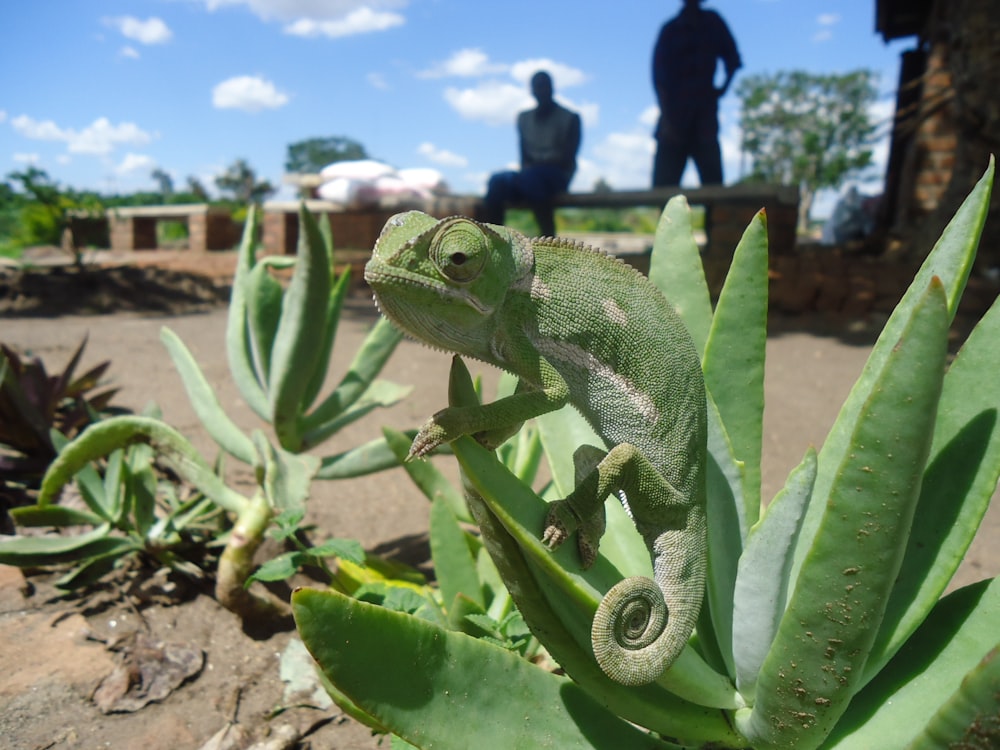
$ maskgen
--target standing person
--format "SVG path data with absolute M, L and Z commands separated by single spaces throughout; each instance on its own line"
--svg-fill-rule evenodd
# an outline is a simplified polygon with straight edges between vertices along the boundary
M 496 224 L 503 224 L 506 205 L 513 202 L 527 203 L 533 211 L 542 236 L 555 236 L 553 196 L 566 191 L 576 169 L 576 156 L 581 142 L 581 123 L 579 115 L 554 102 L 552 79 L 546 71 L 537 71 L 531 79 L 531 89 L 538 107 L 520 113 L 517 120 L 521 167 L 520 171 L 499 172 L 491 176 L 485 200 L 485 221 Z
M 688 159 L 693 158 L 702 185 L 723 184 L 722 165 L 718 136 L 718 101 L 726 92 L 736 72 L 742 65 L 735 41 L 726 23 L 717 12 L 700 8 L 702 0 L 684 0 L 680 13 L 662 26 L 654 51 L 652 69 L 654 86 L 660 109 L 660 118 L 655 134 L 657 145 L 653 174 L 653 187 L 678 185 Z M 725 78 L 721 87 L 715 87 L 715 75 L 719 59 L 725 66 Z

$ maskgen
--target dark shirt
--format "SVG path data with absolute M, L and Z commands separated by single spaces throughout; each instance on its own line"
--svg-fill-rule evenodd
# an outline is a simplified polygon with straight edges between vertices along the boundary
M 683 11 L 662 26 L 654 51 L 653 62 L 653 80 L 662 115 L 677 123 L 687 113 L 693 113 L 716 103 L 719 95 L 714 82 L 718 59 L 722 61 L 729 77 L 742 65 L 733 36 L 722 17 L 714 11 L 699 9 L 693 12 Z
M 522 112 L 518 115 L 518 131 L 520 139 L 521 161 L 522 168 L 540 165 L 552 165 L 564 170 L 570 177 L 576 170 L 576 157 L 581 137 L 581 125 L 579 115 L 555 103 L 549 107 L 542 112 L 538 108 Z

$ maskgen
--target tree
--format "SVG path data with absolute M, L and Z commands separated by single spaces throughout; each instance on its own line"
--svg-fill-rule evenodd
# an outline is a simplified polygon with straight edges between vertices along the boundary
M 207 190 L 199 179 L 194 176 L 188 176 L 186 183 L 186 191 L 191 194 L 201 201 L 207 201 L 209 197 Z
M 334 162 L 369 158 L 363 144 L 345 136 L 332 136 L 305 139 L 288 145 L 285 168 L 288 173 L 317 173 L 325 166 Z
M 740 81 L 736 91 L 742 102 L 740 122 L 743 133 L 743 151 L 751 160 L 750 180 L 799 185 L 800 192 L 799 231 L 807 229 L 809 215 L 815 193 L 822 188 L 836 188 L 871 164 L 872 152 L 871 147 L 875 126 L 870 119 L 869 108 L 876 98 L 875 74 L 867 69 L 840 75 L 816 75 L 800 71 L 782 72 L 749 76 Z
M 157 168 L 151 171 L 151 178 L 157 182 L 161 196 L 165 201 L 173 195 L 174 191 L 173 181 L 171 177 L 167 172 L 160 168 Z
M 216 177 L 215 182 L 218 189 L 223 193 L 227 193 L 236 201 L 243 204 L 261 202 L 277 190 L 267 181 L 258 181 L 255 172 L 244 159 L 236 159 L 223 174 Z

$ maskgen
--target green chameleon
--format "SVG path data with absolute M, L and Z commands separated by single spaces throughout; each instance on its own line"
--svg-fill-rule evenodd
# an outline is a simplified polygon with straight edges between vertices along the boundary
M 391 217 L 382 232 L 364 273 L 382 313 L 406 333 L 431 346 L 490 363 L 519 376 L 515 394 L 479 407 L 448 407 L 436 413 L 420 430 L 409 451 L 411 460 L 465 434 L 482 440 L 513 434 L 525 420 L 573 403 L 609 448 L 587 464 L 588 470 L 567 498 L 551 503 L 542 540 L 554 549 L 576 531 L 583 566 L 593 564 L 605 526 L 604 499 L 616 492 L 646 543 L 653 562 L 654 580 L 637 576 L 620 581 L 603 597 L 592 624 L 592 645 L 596 659 L 606 674 L 624 685 L 641 685 L 656 680 L 682 652 L 695 626 L 704 594 L 707 550 L 705 504 L 706 394 L 699 357 L 681 318 L 648 279 L 624 262 L 574 241 L 550 238 L 530 239 L 510 229 L 456 217 L 440 220 L 414 210 Z M 584 446 L 577 454 L 578 464 L 598 450 Z

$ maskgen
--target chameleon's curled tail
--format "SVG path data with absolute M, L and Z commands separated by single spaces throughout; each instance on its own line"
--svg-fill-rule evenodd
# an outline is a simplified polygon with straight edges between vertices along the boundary
M 705 564 L 698 554 L 686 559 L 687 565 L 672 565 L 661 556 L 654 559 L 654 568 L 672 568 L 672 574 L 658 585 L 653 579 L 640 576 L 625 578 L 610 589 L 600 602 L 592 624 L 591 636 L 595 656 L 603 671 L 615 681 L 628 686 L 639 686 L 655 681 L 674 662 L 686 645 L 696 624 L 704 594 Z M 673 548 L 675 555 L 681 550 Z

